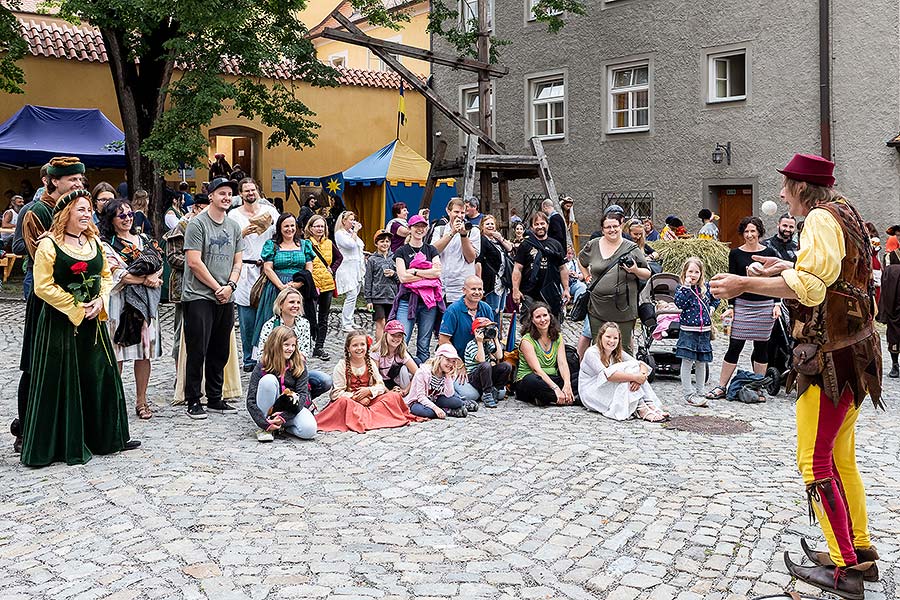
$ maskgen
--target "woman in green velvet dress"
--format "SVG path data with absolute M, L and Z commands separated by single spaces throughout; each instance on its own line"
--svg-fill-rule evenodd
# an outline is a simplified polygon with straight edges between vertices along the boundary
M 130 442 L 124 393 L 106 326 L 106 309 L 112 282 L 97 230 L 93 224 L 90 194 L 84 190 L 77 190 L 62 197 L 57 203 L 49 232 L 39 242 L 34 263 L 34 293 L 46 303 L 38 318 L 33 345 L 32 374 L 21 458 L 22 464 L 37 467 L 63 460 L 69 465 L 86 463 L 95 454 L 107 454 L 135 447 L 138 442 Z

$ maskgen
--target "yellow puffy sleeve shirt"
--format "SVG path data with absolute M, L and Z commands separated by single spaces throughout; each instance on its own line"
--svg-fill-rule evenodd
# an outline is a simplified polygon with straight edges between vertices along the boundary
M 839 223 L 826 209 L 813 209 L 807 216 L 800 237 L 800 248 L 794 269 L 784 270 L 781 275 L 787 284 L 796 294 L 800 302 L 806 306 L 816 306 L 824 301 L 827 288 L 835 282 L 840 274 L 842 261 L 845 256 L 845 239 Z
M 53 276 L 54 266 L 56 259 L 56 247 L 49 237 L 45 237 L 37 244 L 33 274 L 34 278 L 34 293 L 40 298 L 55 309 L 65 314 L 76 327 L 80 325 L 84 319 L 84 310 L 81 303 L 76 304 L 73 295 L 56 283 Z M 64 251 L 75 259 L 88 260 L 94 257 L 95 253 L 100 252 L 103 257 L 103 265 L 101 273 L 101 283 L 100 296 L 103 302 L 103 308 L 96 319 L 103 321 L 108 320 L 107 310 L 112 282 L 110 270 L 104 254 L 97 240 L 91 240 L 79 251 L 67 246 Z

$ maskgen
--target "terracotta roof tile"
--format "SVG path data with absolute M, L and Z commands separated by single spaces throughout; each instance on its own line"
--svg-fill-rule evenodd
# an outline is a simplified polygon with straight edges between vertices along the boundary
M 74 26 L 70 24 L 44 20 L 30 16 L 19 15 L 19 20 L 24 38 L 32 55 L 43 57 L 105 63 L 108 59 L 102 37 L 97 29 L 88 25 Z M 393 72 L 385 72 L 338 68 L 339 74 L 338 81 L 342 85 L 390 89 L 399 89 L 401 79 L 399 75 Z M 223 59 L 223 71 L 227 74 L 236 76 L 240 74 L 238 61 L 230 56 Z M 271 68 L 270 76 L 277 79 L 288 79 L 288 73 L 284 64 L 279 64 Z

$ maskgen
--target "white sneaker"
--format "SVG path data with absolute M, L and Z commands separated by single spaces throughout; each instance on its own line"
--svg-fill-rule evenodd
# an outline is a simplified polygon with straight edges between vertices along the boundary
M 692 394 L 686 396 L 685 399 L 686 403 L 694 407 L 708 407 L 708 400 L 704 397 L 700 395 Z
M 272 432 L 260 430 L 256 432 L 256 437 L 259 442 L 274 442 L 274 436 Z

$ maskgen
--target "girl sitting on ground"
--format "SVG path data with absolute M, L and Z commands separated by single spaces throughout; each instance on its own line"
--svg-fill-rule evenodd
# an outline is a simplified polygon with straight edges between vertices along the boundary
M 668 420 L 669 414 L 663 411 L 659 400 L 647 381 L 651 369 L 646 363 L 638 361 L 623 351 L 618 324 L 607 322 L 601 326 L 595 343 L 585 352 L 579 372 L 579 382 L 580 398 L 584 406 L 614 420 L 624 420 L 634 416 L 650 422 L 662 422 Z
M 258 360 L 260 352 L 272 331 L 279 326 L 285 326 L 293 330 L 297 338 L 297 348 L 305 363 L 312 352 L 312 337 L 310 324 L 303 312 L 304 299 L 300 291 L 290 286 L 285 286 L 276 297 L 272 309 L 273 317 L 264 323 L 261 330 L 258 346 L 253 349 L 254 353 L 253 358 Z M 325 372 L 314 370 L 308 370 L 311 397 L 316 398 L 330 390 L 332 386 L 332 377 Z
M 319 431 L 354 431 L 360 434 L 373 429 L 400 427 L 418 419 L 410 413 L 401 395 L 386 390 L 377 365 L 370 355 L 371 341 L 364 330 L 355 330 L 347 334 L 344 346 L 344 357 L 335 364 L 333 375 L 334 386 L 331 392 L 331 404 L 317 415 Z
M 429 419 L 443 419 L 447 416 L 463 418 L 467 416 L 467 411 L 464 407 L 464 401 L 454 390 L 454 381 L 464 378 L 466 373 L 462 361 L 453 345 L 446 343 L 438 347 L 434 357 L 421 365 L 413 378 L 410 390 L 405 399 L 412 414 Z
M 385 387 L 390 391 L 395 391 L 404 396 L 408 393 L 412 379 L 418 368 L 414 360 L 408 353 L 403 325 L 399 320 L 390 320 L 385 326 L 383 334 L 377 345 L 376 349 L 372 353 L 372 357 L 378 365 L 378 370 L 384 381 Z
M 260 429 L 256 434 L 259 442 L 272 442 L 276 433 L 285 433 L 301 439 L 314 439 L 317 428 L 316 420 L 312 413 L 314 406 L 309 394 L 308 379 L 305 362 L 298 349 L 296 335 L 290 327 L 276 326 L 266 340 L 261 359 L 253 370 L 250 380 L 247 398 L 247 409 L 251 417 Z M 285 410 L 274 410 L 277 400 L 286 393 L 293 393 L 296 405 Z

